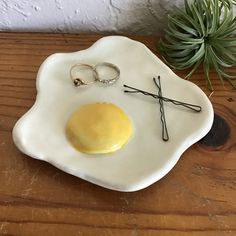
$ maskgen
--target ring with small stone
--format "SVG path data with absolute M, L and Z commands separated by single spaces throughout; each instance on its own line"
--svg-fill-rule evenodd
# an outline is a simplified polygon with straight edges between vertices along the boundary
M 98 81 L 106 85 L 110 85 L 113 84 L 119 79 L 120 75 L 120 69 L 115 65 L 111 63 L 105 62 L 101 62 L 103 63 L 99 63 L 94 66 L 93 69 L 95 73 L 94 74 L 95 79 L 96 77 L 96 81 Z
M 70 70 L 70 75 L 71 79 L 73 82 L 75 87 L 83 86 L 85 85 L 89 85 L 95 82 L 96 81 L 96 77 L 95 76 L 96 72 L 94 71 L 93 66 L 86 64 L 80 63 L 76 63 L 78 64 L 73 65 Z M 92 80 L 86 80 L 83 78 L 79 78 L 81 77 L 75 74 L 83 70 L 88 70 L 92 72 L 93 76 L 92 75 Z

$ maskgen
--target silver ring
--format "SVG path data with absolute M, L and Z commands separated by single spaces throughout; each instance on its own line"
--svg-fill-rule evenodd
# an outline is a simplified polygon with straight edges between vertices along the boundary
M 97 72 L 95 71 L 93 66 L 86 64 L 80 63 L 76 63 L 78 64 L 73 65 L 70 70 L 70 75 L 71 79 L 76 87 L 82 86 L 85 85 L 93 84 L 98 79 L 96 79 L 97 77 L 95 76 Z M 83 69 L 88 69 L 92 71 L 94 76 L 94 80 L 90 81 L 86 81 L 83 79 L 78 77 L 74 77 L 73 75 L 73 71 L 76 69 L 78 70 L 76 71 L 85 70 Z
M 105 62 L 100 63 L 96 64 L 93 68 L 95 80 L 100 82 L 106 85 L 110 85 L 114 83 L 119 79 L 120 75 L 120 69 L 115 65 L 111 63 Z M 114 70 L 115 74 L 112 78 L 106 79 L 107 78 L 102 78 L 102 77 L 98 70 L 100 67 L 100 69 L 103 68 L 105 69 L 106 67 L 111 69 Z

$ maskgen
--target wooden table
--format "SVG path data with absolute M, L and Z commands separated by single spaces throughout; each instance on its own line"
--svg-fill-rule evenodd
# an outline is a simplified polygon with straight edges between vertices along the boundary
M 208 137 L 194 145 L 185 152 L 173 170 L 160 181 L 145 189 L 137 192 L 125 193 L 107 190 L 65 173 L 46 163 L 32 159 L 20 153 L 14 145 L 12 140 L 11 131 L 16 121 L 33 105 L 36 96 L 35 81 L 37 70 L 44 59 L 49 55 L 56 52 L 70 52 L 85 49 L 102 36 L 95 35 L 42 34 L 36 33 L 0 33 L 0 161 L 0 235 L 34 236 L 49 235 L 114 235 L 128 235 L 132 236 L 145 235 L 183 236 L 187 235 L 202 236 L 213 236 L 236 235 L 236 92 L 227 86 L 222 87 L 214 72 L 210 75 L 214 79 L 215 91 L 211 98 L 216 113 L 216 117 L 213 130 Z M 139 36 L 133 38 L 142 42 L 152 49 L 155 49 L 156 38 Z M 199 85 L 206 93 L 211 94 L 205 88 L 202 71 L 198 71 L 193 77 L 193 81 Z M 182 71 L 179 76 L 185 76 Z M 236 70 L 231 70 L 235 74 Z

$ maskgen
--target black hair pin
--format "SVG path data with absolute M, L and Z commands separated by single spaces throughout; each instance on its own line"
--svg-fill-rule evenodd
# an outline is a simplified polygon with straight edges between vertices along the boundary
M 130 90 L 124 90 L 125 93 L 142 93 L 144 95 L 150 96 L 156 99 L 160 99 L 166 102 L 170 102 L 174 104 L 175 105 L 177 105 L 185 107 L 196 112 L 200 112 L 202 110 L 201 106 L 184 102 L 183 102 L 176 100 L 164 97 L 151 93 L 144 91 L 140 89 L 135 88 L 127 85 L 122 85 L 126 88 L 132 89 Z
M 158 89 L 158 95 L 144 91 L 145 90 L 138 89 L 124 84 L 123 86 L 126 88 L 128 88 L 131 90 L 124 90 L 125 93 L 140 93 L 144 95 L 150 96 L 154 98 L 159 100 L 161 117 L 162 127 L 162 138 L 164 141 L 168 141 L 169 139 L 168 131 L 165 117 L 165 113 L 164 108 L 163 101 L 167 102 L 171 102 L 173 104 L 178 106 L 182 106 L 187 108 L 195 112 L 199 112 L 202 110 L 201 106 L 180 101 L 168 98 L 162 96 L 162 92 L 161 85 L 160 76 L 158 76 L 158 82 L 155 77 L 154 79 L 153 77 L 154 82 Z
M 169 139 L 168 131 L 166 122 L 165 113 L 164 109 L 163 100 L 159 98 L 160 110 L 161 115 L 160 119 L 162 124 L 162 137 L 163 141 L 168 141 Z M 158 89 L 158 96 L 162 97 L 162 92 L 161 85 L 160 76 L 158 76 L 158 83 L 155 78 L 153 78 L 154 82 Z

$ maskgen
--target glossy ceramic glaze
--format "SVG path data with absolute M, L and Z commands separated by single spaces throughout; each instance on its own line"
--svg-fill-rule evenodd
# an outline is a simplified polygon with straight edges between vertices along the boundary
M 37 98 L 34 105 L 16 124 L 13 130 L 13 138 L 16 145 L 22 152 L 34 158 L 46 161 L 66 172 L 101 186 L 118 191 L 135 191 L 147 187 L 165 176 L 175 165 L 184 151 L 208 133 L 212 125 L 213 119 L 213 111 L 211 103 L 201 89 L 191 82 L 181 79 L 176 75 L 142 43 L 120 36 L 109 36 L 99 40 L 87 50 L 71 53 L 59 53 L 49 56 L 40 67 L 37 77 Z M 112 154 L 96 155 L 89 155 L 78 152 L 68 141 L 65 134 L 66 123 L 73 112 L 82 105 L 96 102 L 106 102 L 115 104 L 125 111 L 132 121 L 134 131 L 131 140 L 120 150 Z M 119 67 L 121 73 L 118 81 L 111 86 L 103 86 L 97 83 L 87 87 L 75 88 L 70 79 L 70 68 L 77 63 L 95 65 L 101 62 L 107 62 L 112 63 Z M 167 123 L 170 138 L 168 142 L 164 142 L 161 137 L 160 107 L 158 101 L 152 98 L 138 94 L 124 94 L 123 83 L 132 86 L 154 93 L 158 93 L 152 78 L 161 75 L 163 96 L 199 105 L 203 108 L 199 114 L 169 103 L 164 103 Z

